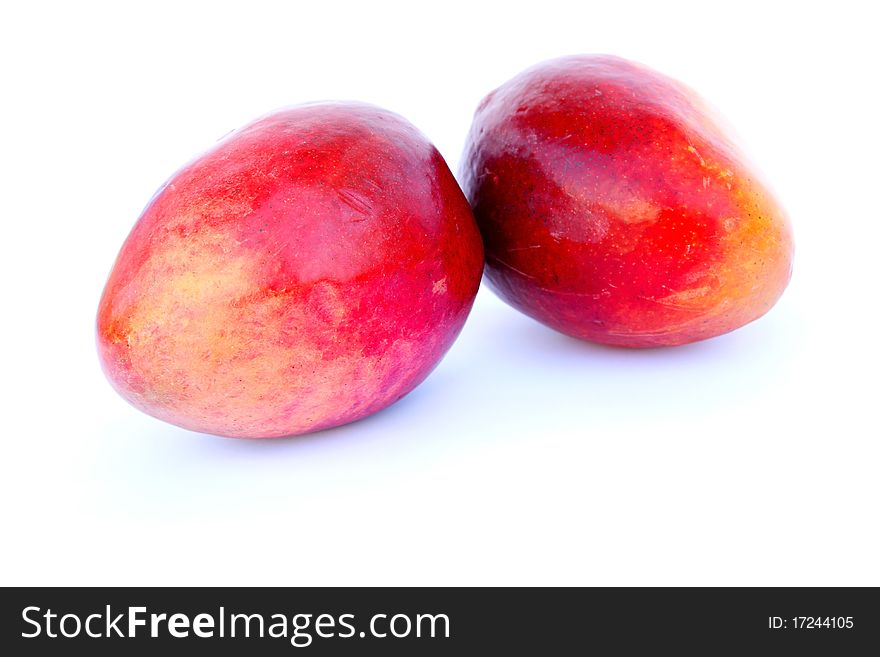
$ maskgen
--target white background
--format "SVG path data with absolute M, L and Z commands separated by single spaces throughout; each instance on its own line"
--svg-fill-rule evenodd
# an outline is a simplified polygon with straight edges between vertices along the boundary
M 871 3 L 613 2 L 261 3 L 6 3 L 0 13 L 3 322 L 0 582 L 4 584 L 227 584 L 880 585 L 880 433 L 877 428 L 878 278 L 880 160 L 877 16 L 869 16 Z M 235 127 L 279 106 L 317 99 L 361 99 L 398 112 L 423 129 L 455 170 L 473 110 L 483 95 L 524 68 L 546 58 L 582 52 L 609 52 L 640 61 L 696 87 L 735 127 L 793 217 L 797 244 L 794 278 L 784 298 L 765 318 L 728 336 L 674 350 L 630 351 L 597 347 L 563 337 L 508 308 L 484 288 L 459 341 L 430 379 L 399 404 L 355 425 L 296 439 L 248 443 L 191 433 L 143 416 L 115 395 L 99 370 L 92 328 L 100 292 L 118 249 L 149 197 L 176 168 Z

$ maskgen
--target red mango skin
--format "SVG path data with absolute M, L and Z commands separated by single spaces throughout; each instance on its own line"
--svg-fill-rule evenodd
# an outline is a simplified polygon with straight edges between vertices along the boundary
M 776 303 L 790 279 L 793 250 L 792 232 L 786 214 L 695 93 L 682 84 L 638 64 L 613 56 L 573 56 L 543 63 L 515 77 L 487 96 L 477 109 L 465 151 L 461 179 L 485 241 L 487 283 L 507 303 L 548 326 L 578 339 L 625 347 L 653 347 L 685 344 L 726 333 L 762 316 Z
M 295 435 L 344 424 L 372 414 L 406 395 L 430 373 L 461 331 L 477 291 L 483 266 L 482 244 L 469 205 L 441 156 L 423 135 L 401 117 L 373 106 L 351 103 L 322 103 L 289 108 L 266 116 L 237 131 L 176 173 L 153 197 L 126 240 L 106 284 L 97 316 L 97 343 L 101 363 L 110 382 L 123 397 L 146 413 L 190 430 L 232 437 L 263 438 Z

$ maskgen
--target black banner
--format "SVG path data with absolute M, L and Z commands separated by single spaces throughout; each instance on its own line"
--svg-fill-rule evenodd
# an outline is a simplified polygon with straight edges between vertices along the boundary
M 80 649 L 91 655 L 120 655 L 145 649 L 167 655 L 235 654 L 392 655 L 511 654 L 558 655 L 600 650 L 605 654 L 713 654 L 719 650 L 740 650 L 747 654 L 797 654 L 856 655 L 880 648 L 880 596 L 875 588 L 650 588 L 578 589 L 518 588 L 472 589 L 450 588 L 212 588 L 190 589 L 148 588 L 9 588 L 2 590 L 2 650 L 5 655 L 61 654 Z

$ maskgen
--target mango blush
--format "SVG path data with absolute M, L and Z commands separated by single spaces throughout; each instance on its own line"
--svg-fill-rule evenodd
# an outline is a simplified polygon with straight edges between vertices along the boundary
M 477 109 L 463 159 L 462 180 L 485 242 L 487 283 L 510 305 L 556 330 L 584 340 L 627 347 L 649 347 L 685 344 L 726 333 L 762 316 L 777 302 L 790 278 L 793 249 L 792 234 L 786 214 L 692 90 L 645 67 L 611 56 L 575 56 L 546 62 L 526 71 L 488 95 Z
M 97 342 L 103 370 L 118 392 L 141 411 L 188 429 L 233 437 L 258 438 L 294 435 L 344 424 L 377 412 L 409 392 L 427 376 L 455 340 L 472 306 L 483 267 L 482 244 L 470 207 L 440 154 L 419 131 L 399 116 L 371 106 L 351 103 L 325 103 L 299 106 L 270 114 L 235 132 L 176 173 L 153 197 L 125 242 L 110 275 L 97 312 Z

